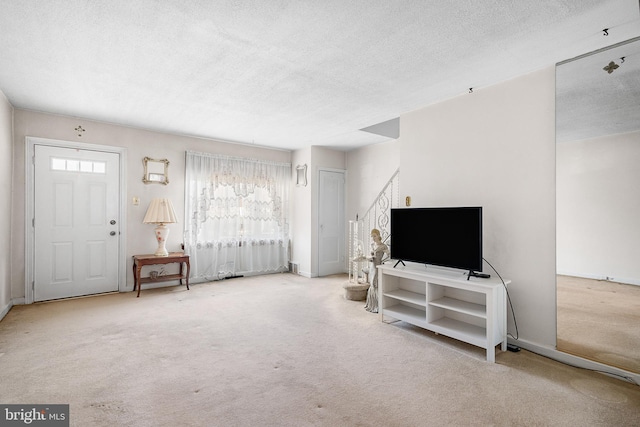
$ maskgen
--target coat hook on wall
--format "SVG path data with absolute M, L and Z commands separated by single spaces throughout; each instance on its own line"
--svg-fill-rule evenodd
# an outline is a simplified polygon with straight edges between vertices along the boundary
M 602 30 L 603 32 L 603 36 L 607 36 L 609 35 L 608 30 L 610 29 L 606 28 Z
M 625 61 L 626 56 L 625 58 L 624 56 L 620 58 L 621 63 L 624 63 Z
M 471 87 L 470 86 L 468 94 L 469 93 L 473 93 L 473 88 Z
M 78 132 L 78 137 L 81 137 L 82 136 L 82 132 L 85 132 L 85 128 L 84 130 L 81 126 L 79 126 L 74 129 L 74 130 Z

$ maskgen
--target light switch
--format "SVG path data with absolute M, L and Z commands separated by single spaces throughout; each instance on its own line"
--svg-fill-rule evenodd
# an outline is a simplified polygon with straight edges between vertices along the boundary
M 138 206 L 140 202 L 140 201 L 139 197 L 135 196 L 134 196 L 132 200 L 134 206 Z

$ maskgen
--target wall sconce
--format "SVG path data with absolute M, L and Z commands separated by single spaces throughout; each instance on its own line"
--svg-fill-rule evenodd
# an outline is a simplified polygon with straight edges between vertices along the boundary
M 306 187 L 307 185 L 307 166 L 305 163 L 304 165 L 300 165 L 296 166 L 296 186 L 302 186 Z

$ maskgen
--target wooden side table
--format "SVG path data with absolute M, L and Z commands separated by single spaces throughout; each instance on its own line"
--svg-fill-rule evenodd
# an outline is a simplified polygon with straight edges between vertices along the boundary
M 186 286 L 189 290 L 189 283 L 188 283 L 190 271 L 189 255 L 187 255 L 182 252 L 173 252 L 164 257 L 151 254 L 139 255 L 133 255 L 134 292 L 138 288 L 137 298 L 139 297 L 142 283 L 157 282 L 173 280 L 180 280 L 180 285 L 184 279 Z M 165 264 L 180 263 L 180 270 L 179 274 L 175 274 L 152 277 L 140 277 L 142 267 L 145 265 L 167 265 Z M 186 265 L 186 274 L 185 276 L 183 266 Z

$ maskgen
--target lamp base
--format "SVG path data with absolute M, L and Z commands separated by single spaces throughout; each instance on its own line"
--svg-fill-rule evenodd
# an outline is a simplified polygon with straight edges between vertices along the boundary
M 163 224 L 159 224 L 155 229 L 155 233 L 156 239 L 158 243 L 158 247 L 154 255 L 160 257 L 164 257 L 168 256 L 168 252 L 165 246 L 167 237 L 169 233 L 169 229 Z

